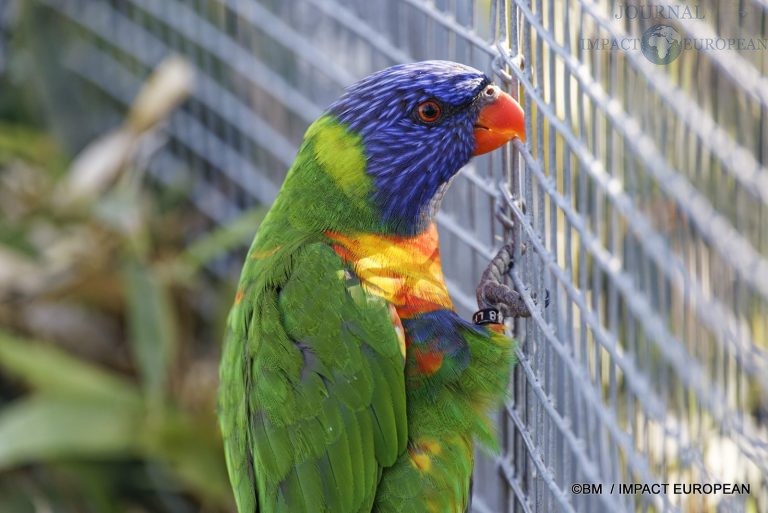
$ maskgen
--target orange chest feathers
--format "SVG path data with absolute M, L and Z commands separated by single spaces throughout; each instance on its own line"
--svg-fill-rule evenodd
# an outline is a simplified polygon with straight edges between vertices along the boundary
M 425 231 L 415 236 L 410 237 L 363 234 L 346 235 L 328 231 L 325 235 L 333 241 L 333 247 L 337 254 L 353 268 L 363 287 L 367 292 L 381 297 L 394 306 L 400 318 L 407 319 L 420 314 L 442 309 L 454 309 L 445 284 L 440 261 L 437 229 L 433 223 Z

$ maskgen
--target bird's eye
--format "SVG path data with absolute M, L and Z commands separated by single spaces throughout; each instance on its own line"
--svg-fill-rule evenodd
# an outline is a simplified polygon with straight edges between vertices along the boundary
M 433 100 L 428 100 L 419 104 L 417 108 L 417 114 L 420 120 L 426 123 L 432 123 L 438 120 L 442 114 L 442 110 L 438 102 Z

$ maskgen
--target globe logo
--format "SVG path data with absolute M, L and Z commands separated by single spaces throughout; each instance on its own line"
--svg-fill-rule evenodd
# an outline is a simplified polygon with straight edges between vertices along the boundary
M 646 30 L 643 35 L 641 44 L 643 53 L 648 60 L 657 65 L 665 65 L 674 61 L 679 55 L 682 48 L 680 34 L 670 26 L 662 24 L 657 24 Z

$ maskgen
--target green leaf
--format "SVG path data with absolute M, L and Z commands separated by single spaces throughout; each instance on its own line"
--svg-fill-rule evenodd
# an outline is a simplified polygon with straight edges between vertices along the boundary
M 27 463 L 70 458 L 107 458 L 136 453 L 143 415 L 141 409 L 103 400 L 62 396 L 45 395 L 19 400 L 0 411 L 0 470 Z
M 122 275 L 127 296 L 129 328 L 134 356 L 142 374 L 145 391 L 152 405 L 157 405 L 163 401 L 165 397 L 169 366 L 174 356 L 176 344 L 176 335 L 175 314 L 168 293 L 149 267 L 135 259 L 130 259 L 124 264 Z
M 180 260 L 184 275 L 188 276 L 193 274 L 206 264 L 216 257 L 250 241 L 268 211 L 266 206 L 258 206 L 244 213 L 232 222 L 209 233 L 199 238 L 190 245 L 186 249 L 180 256 Z
M 60 172 L 65 168 L 66 159 L 61 149 L 53 138 L 44 131 L 38 130 L 25 125 L 8 123 L 0 121 L 0 165 L 4 166 L 15 160 L 20 160 L 40 167 L 44 169 Z
M 28 259 L 32 259 L 37 258 L 38 252 L 34 245 L 28 239 L 28 228 L 25 224 L 21 224 L 14 222 L 9 223 L 4 219 L 0 219 L 0 246 L 17 252 Z
M 36 513 L 34 499 L 35 494 L 39 494 L 39 491 L 27 476 L 10 473 L 5 473 L 0 481 L 0 511 L 18 513 Z
M 224 459 L 224 451 L 214 418 L 202 415 L 192 416 L 169 408 L 161 418 L 147 424 L 145 440 L 145 450 L 147 457 L 166 463 L 173 472 L 187 488 L 214 503 L 228 505 L 233 501 Z
M 116 403 L 126 407 L 138 407 L 141 403 L 141 397 L 133 384 L 119 377 L 90 364 L 84 362 L 53 346 L 40 343 L 34 340 L 18 338 L 0 330 L 0 365 L 10 373 L 17 376 L 38 391 L 82 398 L 99 399 Z

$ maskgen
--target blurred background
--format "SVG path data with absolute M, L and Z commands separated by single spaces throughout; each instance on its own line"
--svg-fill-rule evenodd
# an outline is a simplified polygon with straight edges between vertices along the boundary
M 234 512 L 215 417 L 217 370 L 223 324 L 247 245 L 275 196 L 306 127 L 347 85 L 371 72 L 399 62 L 440 58 L 473 64 L 522 101 L 528 114 L 528 141 L 474 160 L 453 184 L 438 219 L 445 272 L 457 307 L 465 316 L 475 309 L 473 291 L 483 267 L 504 241 L 515 241 L 517 265 L 509 277 L 534 312 L 511 327 L 521 343 L 506 406 L 497 416 L 502 453 L 477 455 L 473 512 L 768 512 L 768 168 L 768 7 L 763 0 L 689 3 L 533 0 L 0 0 L 0 512 Z M 749 483 L 749 495 L 610 494 L 610 483 Z M 572 484 L 603 485 L 602 493 L 574 494 Z M 549 308 L 532 302 L 549 290 Z

